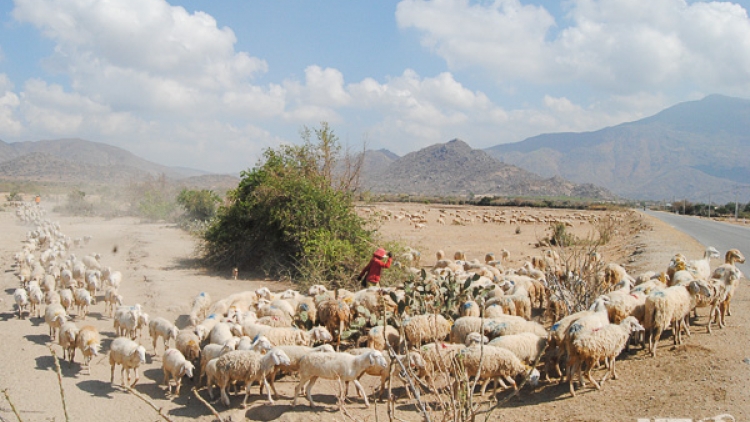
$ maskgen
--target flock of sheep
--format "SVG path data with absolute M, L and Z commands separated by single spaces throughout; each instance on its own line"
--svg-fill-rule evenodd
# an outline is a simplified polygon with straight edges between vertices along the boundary
M 376 316 L 383 310 L 397 312 L 396 300 L 407 294 L 400 288 L 370 288 L 354 292 L 317 285 L 304 292 L 293 290 L 273 293 L 266 287 L 213 300 L 208 292 L 198 292 L 192 301 L 188 327 L 181 329 L 164 317 L 150 317 L 139 304 L 125 305 L 118 288 L 124 281 L 121 273 L 103 265 L 96 254 L 76 258 L 72 247 L 86 244 L 88 238 L 71 239 L 63 234 L 58 224 L 47 220 L 38 205 L 21 205 L 16 212 L 20 219 L 34 225 L 14 259 L 21 286 L 13 293 L 19 316 L 44 314 L 51 338 L 63 348 L 63 358 L 73 362 L 79 349 L 86 365 L 102 352 L 100 335 L 93 326 L 75 324 L 84 321 L 88 311 L 101 297 L 117 335 L 108 350 L 112 384 L 117 364 L 121 366 L 122 385 L 134 386 L 139 380 L 138 369 L 146 360 L 146 349 L 140 342 L 143 330 L 148 330 L 154 355 L 163 343 L 162 363 L 168 394 L 178 395 L 184 376 L 208 387 L 209 396 L 214 399 L 213 387 L 218 387 L 222 404 L 230 406 L 229 390 L 244 385 L 246 405 L 252 385 L 257 382 L 271 404 L 277 395 L 275 383 L 280 374 L 298 375 L 292 403 L 303 393 L 313 407 L 312 389 L 319 378 L 339 382 L 340 402 L 344 401 L 351 381 L 368 407 L 368 395 L 358 380 L 366 374 L 380 378 L 379 393 L 382 398 L 388 378 L 417 381 L 405 389 L 409 395 L 415 384 L 437 392 L 456 384 L 455 367 L 481 384 L 482 396 L 491 381 L 496 388 L 518 387 L 520 379 L 529 378 L 535 384 L 543 371 L 547 382 L 552 377 L 566 378 L 573 396 L 577 377 L 579 386 L 585 386 L 584 375 L 598 390 L 609 376 L 616 378 L 615 361 L 632 339 L 640 340 L 655 357 L 661 333 L 671 326 L 675 344 L 682 342 L 682 331 L 690 336 L 690 313 L 699 307 L 709 307 L 708 332 L 714 321 L 723 328 L 726 315 L 730 315 L 730 303 L 742 274 L 734 264 L 745 262 L 741 251 L 731 250 L 725 253 L 725 262 L 712 271 L 709 260 L 719 253 L 710 247 L 702 259 L 690 260 L 678 253 L 666 267 L 632 277 L 619 264 L 601 264 L 600 276 L 610 284 L 610 290 L 596 299 L 590 310 L 568 313 L 565 292 L 555 292 L 547 285 L 547 275 L 570 273 L 554 250 L 548 250 L 516 269 L 504 268 L 508 261 L 496 261 L 491 253 L 483 261 L 468 259 L 458 251 L 451 260 L 438 250 L 436 264 L 428 270 L 428 283 L 450 274 L 462 283 L 471 278 L 472 286 L 483 287 L 487 295 L 460 303 L 455 321 L 440 314 L 404 315 L 400 329 L 390 325 L 364 328 L 358 345 L 341 344 L 341 335 L 362 309 Z M 410 250 L 398 259 L 404 265 L 420 268 L 418 251 Z M 535 307 L 552 319 L 550 327 L 532 318 Z M 304 312 L 313 325 L 310 329 L 298 328 L 298 316 Z M 603 364 L 608 368 L 600 382 L 591 373 Z

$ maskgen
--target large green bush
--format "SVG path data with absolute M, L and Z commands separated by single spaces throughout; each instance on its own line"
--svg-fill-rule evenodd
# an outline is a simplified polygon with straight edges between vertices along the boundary
M 286 145 L 266 150 L 260 162 L 253 168 L 241 173 L 241 180 L 237 188 L 229 193 L 230 205 L 219 208 L 216 218 L 205 233 L 205 258 L 210 265 L 221 267 L 237 267 L 241 269 L 261 269 L 273 275 L 285 275 L 304 284 L 338 280 L 350 280 L 368 258 L 372 248 L 372 232 L 366 229 L 365 221 L 355 213 L 352 198 L 352 186 L 335 175 L 340 150 L 337 139 L 325 122 L 320 129 L 314 131 L 318 142 L 310 141 L 310 131 L 303 132 L 303 145 Z

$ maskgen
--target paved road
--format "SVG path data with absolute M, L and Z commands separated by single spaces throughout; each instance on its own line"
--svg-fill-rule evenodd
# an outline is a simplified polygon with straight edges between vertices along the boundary
M 745 264 L 738 264 L 738 268 L 746 275 L 750 275 L 750 228 L 727 223 L 708 220 L 695 217 L 678 215 L 672 213 L 653 211 L 645 211 L 646 214 L 656 217 L 675 228 L 693 237 L 699 242 L 705 246 L 713 246 L 721 252 L 723 261 L 723 254 L 729 249 L 739 249 L 747 259 Z

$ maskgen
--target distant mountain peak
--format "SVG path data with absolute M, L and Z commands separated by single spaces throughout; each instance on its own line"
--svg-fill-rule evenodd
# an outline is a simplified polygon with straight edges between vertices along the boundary
M 471 148 L 464 140 L 454 139 L 445 143 L 435 144 L 405 155 L 386 166 L 368 165 L 366 156 L 364 177 L 362 179 L 363 187 L 377 193 L 405 194 L 443 196 L 468 196 L 472 194 L 483 194 L 503 196 L 538 196 L 542 195 L 557 196 L 569 196 L 581 194 L 590 194 L 596 197 L 611 197 L 611 194 L 599 188 L 588 187 L 583 189 L 561 178 L 544 179 L 518 167 L 500 162 L 484 151 Z

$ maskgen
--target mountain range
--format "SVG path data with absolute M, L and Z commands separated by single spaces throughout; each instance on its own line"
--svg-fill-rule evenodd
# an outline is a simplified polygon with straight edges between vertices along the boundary
M 433 145 L 400 157 L 386 151 L 368 151 L 365 156 L 361 185 L 366 189 L 376 193 L 467 197 L 472 195 L 495 196 L 528 196 L 581 197 L 601 199 L 614 199 L 613 195 L 605 189 L 587 183 L 575 184 L 556 176 L 545 178 L 516 166 L 500 162 L 484 151 L 471 148 L 467 143 L 458 138 L 446 143 Z
M 472 195 L 582 197 L 604 199 L 622 198 L 668 201 L 684 199 L 694 202 L 748 202 L 750 193 L 750 100 L 711 94 L 701 100 L 677 104 L 650 117 L 590 132 L 541 134 L 516 143 L 498 145 L 482 150 L 474 149 L 460 139 L 432 145 L 401 157 L 387 150 L 365 151 L 360 184 L 375 193 L 466 197 Z M 31 142 L 7 143 L 0 141 L 0 180 L 28 180 L 74 184 L 123 184 L 149 176 L 163 175 L 188 186 L 221 190 L 236 187 L 239 178 L 234 175 L 215 175 L 192 169 L 164 166 L 143 159 L 121 148 L 80 139 L 62 139 Z
M 515 165 L 545 177 L 558 176 L 577 183 L 595 183 L 625 198 L 661 200 L 686 199 L 695 202 L 727 202 L 737 200 L 747 202 L 750 190 L 750 100 L 711 94 L 702 100 L 680 103 L 650 117 L 591 132 L 542 134 L 516 143 L 498 145 L 484 150 L 501 161 Z

